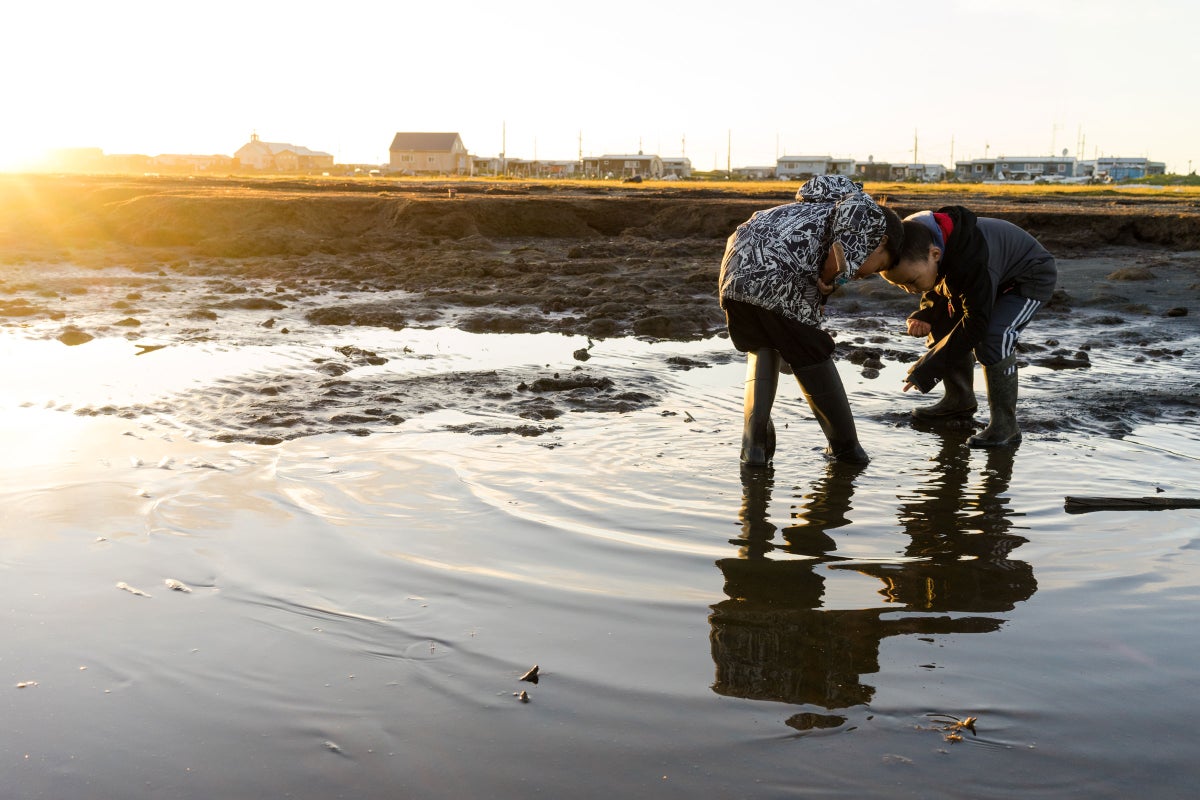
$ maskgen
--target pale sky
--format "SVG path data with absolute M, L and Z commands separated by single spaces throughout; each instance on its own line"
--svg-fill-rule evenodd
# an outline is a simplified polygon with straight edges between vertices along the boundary
M 991 155 L 1149 156 L 1175 173 L 1200 168 L 1199 4 L 1192 0 L 919 0 L 748 1 L 652 0 L 565 3 L 560 0 L 386 0 L 341 0 L 335 3 L 209 0 L 190 4 L 143 0 L 5 2 L 0 12 L 4 121 L 0 128 L 0 169 L 15 169 L 55 147 L 99 147 L 109 154 L 233 154 L 255 131 L 266 141 L 287 142 L 333 153 L 339 163 L 385 163 L 396 131 L 457 131 L 473 155 L 569 160 L 584 155 L 637 152 L 688 156 L 697 169 L 760 165 L 771 165 L 779 155 L 825 155 L 898 162 L 915 160 L 942 163 Z

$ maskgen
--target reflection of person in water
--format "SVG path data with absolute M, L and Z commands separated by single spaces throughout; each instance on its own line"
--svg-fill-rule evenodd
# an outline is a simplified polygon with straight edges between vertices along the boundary
M 877 671 L 878 638 L 872 633 L 879 620 L 880 610 L 821 610 L 825 579 L 815 568 L 837 558 L 827 554 L 836 547 L 826 531 L 846 524 L 856 470 L 834 461 L 806 497 L 797 517 L 804 522 L 784 529 L 782 543 L 773 543 L 776 526 L 768 521 L 768 507 L 773 486 L 772 470 L 743 472 L 742 536 L 736 543 L 742 545 L 742 558 L 726 558 L 717 562 L 725 578 L 725 592 L 730 598 L 713 606 L 711 642 L 717 673 L 713 689 L 724 695 L 840 708 L 868 702 L 873 690 L 860 684 L 858 675 Z M 775 549 L 805 555 L 810 559 L 769 560 L 765 555 Z
M 875 690 L 860 679 L 879 670 L 878 653 L 882 638 L 896 635 L 983 632 L 998 630 L 1004 620 L 988 616 L 929 616 L 929 612 L 995 613 L 1008 610 L 1037 590 L 1030 566 L 1007 559 L 1010 551 L 1026 540 L 1008 533 L 1012 512 L 1001 497 L 1011 477 L 1012 449 L 991 452 L 979 494 L 969 499 L 965 490 L 970 473 L 964 432 L 946 439 L 933 474 L 938 476 L 925 498 L 901 506 L 900 516 L 912 538 L 903 561 L 891 563 L 859 562 L 839 555 L 830 532 L 849 524 L 856 468 L 832 462 L 794 513 L 795 523 L 778 530 L 768 511 L 774 486 L 772 471 L 744 473 L 739 556 L 718 560 L 728 598 L 712 606 L 710 641 L 716 672 L 713 691 L 729 696 L 814 705 L 829 710 L 867 703 Z M 822 609 L 827 582 L 844 569 L 882 579 L 884 600 L 878 608 Z M 802 728 L 840 724 L 842 717 L 801 714 L 788 723 Z M 962 508 L 975 511 L 964 519 Z M 774 551 L 791 557 L 771 558 Z M 897 616 L 898 611 L 915 612 L 908 616 Z
M 971 470 L 965 430 L 945 430 L 938 433 L 943 443 L 930 474 L 932 479 L 922 493 L 900 507 L 899 518 L 911 538 L 904 555 L 920 560 L 897 564 L 856 565 L 856 571 L 877 577 L 887 583 L 886 596 L 915 610 L 975 612 L 995 612 L 1011 610 L 1016 603 L 1027 599 L 1037 590 L 1031 565 L 1008 558 L 1012 551 L 1028 540 L 1011 532 L 1013 514 L 1004 495 L 1011 479 L 1014 457 L 1013 449 L 989 449 L 979 491 L 968 495 L 966 490 Z M 903 580 L 895 580 L 902 569 Z

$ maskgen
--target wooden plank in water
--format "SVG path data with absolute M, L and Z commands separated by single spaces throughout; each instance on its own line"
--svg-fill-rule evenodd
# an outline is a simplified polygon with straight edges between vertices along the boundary
M 1102 510 L 1155 510 L 1200 508 L 1200 499 L 1194 498 L 1147 497 L 1133 498 L 1107 497 L 1078 497 L 1066 496 L 1063 508 L 1069 513 L 1083 513 Z

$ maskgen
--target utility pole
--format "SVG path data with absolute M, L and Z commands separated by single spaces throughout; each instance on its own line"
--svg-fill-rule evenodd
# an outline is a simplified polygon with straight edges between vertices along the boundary
M 954 159 L 954 136 L 952 135 L 950 146 L 950 164 L 949 166 L 951 171 L 956 173 L 956 167 Z
M 914 129 L 913 163 L 914 165 L 919 163 L 918 158 L 918 134 L 917 129 Z
M 727 163 L 726 167 L 727 177 L 731 177 L 731 128 L 727 132 Z

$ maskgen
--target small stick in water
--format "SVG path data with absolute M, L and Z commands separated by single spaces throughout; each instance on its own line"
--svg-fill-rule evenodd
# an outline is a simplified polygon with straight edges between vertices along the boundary
M 1078 497 L 1066 496 L 1063 508 L 1069 513 L 1084 513 L 1101 510 L 1152 510 L 1200 508 L 1200 499 L 1190 498 L 1145 497 L 1135 498 L 1103 497 Z

